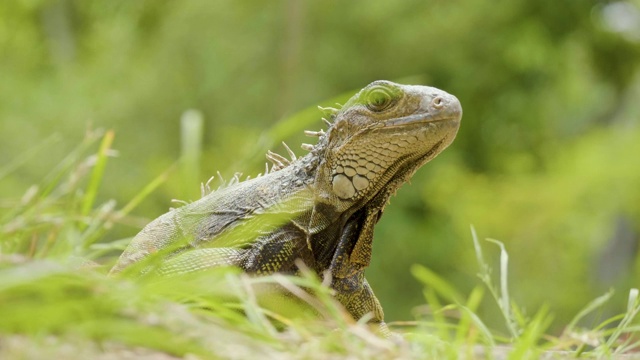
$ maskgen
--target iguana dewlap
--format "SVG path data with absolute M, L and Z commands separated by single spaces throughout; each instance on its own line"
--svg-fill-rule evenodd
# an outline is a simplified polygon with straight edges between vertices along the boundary
M 402 85 L 386 81 L 377 81 L 370 84 L 352 97 L 341 109 L 321 108 L 332 118 L 327 132 L 306 132 L 319 137 L 317 145 L 304 145 L 310 152 L 303 157 L 290 161 L 271 152 L 267 156 L 275 163 L 270 173 L 237 183 L 212 193 L 199 200 L 164 214 L 146 226 L 132 241 L 111 271 L 116 273 L 156 252 L 161 258 L 153 263 L 161 273 L 182 273 L 231 264 L 253 274 L 286 273 L 295 274 L 299 271 L 294 261 L 299 259 L 321 276 L 331 276 L 331 285 L 338 299 L 356 320 L 371 313 L 375 322 L 383 323 L 383 310 L 363 275 L 372 255 L 373 229 L 390 197 L 423 165 L 434 158 L 454 140 L 461 121 L 462 108 L 456 97 L 434 87 Z

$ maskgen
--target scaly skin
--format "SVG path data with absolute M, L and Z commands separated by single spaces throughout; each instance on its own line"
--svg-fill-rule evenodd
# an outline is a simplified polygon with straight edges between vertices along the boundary
M 289 162 L 277 154 L 267 154 L 275 164 L 272 171 L 264 176 L 238 183 L 210 194 L 197 201 L 163 215 L 146 226 L 134 239 L 111 271 L 116 273 L 156 252 L 160 252 L 160 259 L 155 268 L 162 273 L 182 273 L 226 265 L 237 266 L 249 273 L 266 274 L 277 272 L 295 274 L 299 271 L 294 262 L 299 259 L 321 276 L 331 276 L 331 286 L 335 291 L 335 296 L 356 320 L 371 313 L 372 321 L 384 326 L 382 308 L 363 275 L 372 253 L 373 229 L 391 195 L 423 165 L 432 159 L 452 142 L 458 130 L 462 114 L 461 105 L 455 97 L 433 87 L 401 85 L 386 81 L 376 81 L 357 93 L 340 109 L 324 109 L 333 121 L 326 132 L 307 132 L 319 136 L 319 141 L 306 156 Z

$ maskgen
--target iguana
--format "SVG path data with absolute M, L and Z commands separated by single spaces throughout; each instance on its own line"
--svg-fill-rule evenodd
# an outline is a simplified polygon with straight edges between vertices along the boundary
M 161 258 L 156 270 L 165 273 L 182 273 L 226 265 L 236 266 L 249 273 L 259 274 L 280 273 L 295 274 L 300 272 L 295 260 L 301 261 L 320 276 L 330 276 L 330 285 L 337 299 L 356 320 L 370 313 L 372 321 L 384 327 L 382 308 L 364 276 L 372 254 L 373 230 L 390 198 L 418 169 L 445 149 L 455 138 L 462 117 L 462 108 L 456 97 L 433 87 L 402 85 L 387 81 L 375 81 L 361 90 L 339 109 L 321 108 L 330 118 L 327 131 L 305 133 L 320 137 L 316 145 L 302 145 L 310 152 L 297 160 L 291 151 L 292 161 L 269 151 L 268 156 L 274 163 L 272 171 L 253 179 L 235 183 L 205 196 L 199 200 L 164 214 L 146 226 L 132 241 L 110 272 L 114 274 L 156 252 L 160 252 Z

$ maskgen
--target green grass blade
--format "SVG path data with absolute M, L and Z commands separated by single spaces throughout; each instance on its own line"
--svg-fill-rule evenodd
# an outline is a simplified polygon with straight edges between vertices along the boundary
M 610 289 L 608 292 L 602 295 L 588 303 L 570 322 L 566 327 L 565 332 L 571 332 L 575 331 L 575 327 L 580 320 L 589 314 L 601 307 L 607 302 L 611 299 L 614 293 L 613 289 Z
M 177 163 L 174 163 L 166 170 L 154 179 L 149 183 L 130 200 L 118 213 L 120 217 L 124 216 L 128 214 L 142 202 L 148 196 L 152 193 L 161 185 L 166 182 L 172 172 L 174 172 L 177 166 Z
M 182 189 L 181 199 L 194 199 L 199 193 L 199 189 L 197 185 L 200 183 L 200 160 L 202 156 L 202 142 L 204 130 L 204 119 L 202 113 L 196 110 L 187 110 L 182 116 L 180 120 L 180 127 L 181 143 L 180 170 L 182 181 Z
M 437 293 L 450 302 L 455 303 L 459 303 L 463 298 L 461 294 L 457 291 L 441 277 L 429 269 L 421 265 L 416 264 L 411 267 L 411 274 L 426 286 L 433 288 Z
M 639 290 L 635 288 L 632 288 L 629 293 L 628 302 L 627 312 L 614 332 L 607 340 L 606 344 L 607 348 L 613 348 L 614 344 L 631 324 L 636 317 L 640 312 L 640 303 Z
M 99 187 L 103 177 L 109 151 L 111 148 L 115 134 L 113 130 L 111 130 L 106 132 L 101 142 L 94 167 L 81 205 L 81 214 L 84 216 L 88 215 L 92 208 L 96 198 Z
M 482 335 L 483 338 L 489 346 L 494 347 L 496 346 L 493 335 L 489 329 L 475 312 L 465 306 L 460 306 L 460 308 L 466 316 L 468 316 L 471 321 L 478 329 Z
M 548 307 L 543 306 L 536 314 L 523 331 L 521 336 L 516 339 L 513 349 L 509 354 L 508 359 L 510 360 L 533 359 L 539 359 L 540 348 L 539 347 L 539 343 L 546 330 L 550 325 L 553 318 L 548 312 Z
M 31 148 L 22 154 L 16 157 L 6 164 L 0 168 L 0 180 L 7 176 L 32 158 L 38 153 L 44 149 L 48 148 L 55 144 L 60 142 L 61 138 L 58 134 L 53 134 L 48 137 L 35 146 Z
M 98 130 L 87 132 L 82 142 L 77 146 L 59 163 L 46 175 L 40 187 L 43 189 L 39 194 L 40 198 L 48 198 L 52 192 L 61 185 L 61 179 L 65 176 L 69 176 L 73 168 L 78 165 L 78 162 L 81 157 L 102 135 L 102 130 L 98 128 Z
M 511 334 L 514 338 L 518 336 L 519 332 L 514 322 L 511 308 L 511 304 L 508 289 L 508 254 L 502 242 L 494 239 L 486 239 L 486 241 L 496 244 L 500 249 L 500 293 L 499 304 L 509 330 Z
M 469 336 L 472 337 L 476 335 L 471 335 L 471 324 L 476 322 L 471 315 L 476 312 L 481 302 L 484 295 L 484 291 L 482 287 L 476 286 L 472 291 L 467 300 L 466 304 L 463 306 L 464 310 L 461 314 L 461 319 L 458 325 L 456 336 L 456 343 L 461 347 L 465 342 L 465 337 Z M 468 338 L 466 343 L 473 343 L 475 342 L 473 338 Z M 482 334 L 486 336 L 486 332 Z

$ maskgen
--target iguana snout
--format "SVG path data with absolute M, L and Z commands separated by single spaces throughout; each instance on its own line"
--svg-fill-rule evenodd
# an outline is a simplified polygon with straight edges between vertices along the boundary
M 420 103 L 420 107 L 423 112 L 433 114 L 433 118 L 437 118 L 457 120 L 459 121 L 462 115 L 462 108 L 458 99 L 454 96 L 438 89 L 437 95 L 425 96 Z

